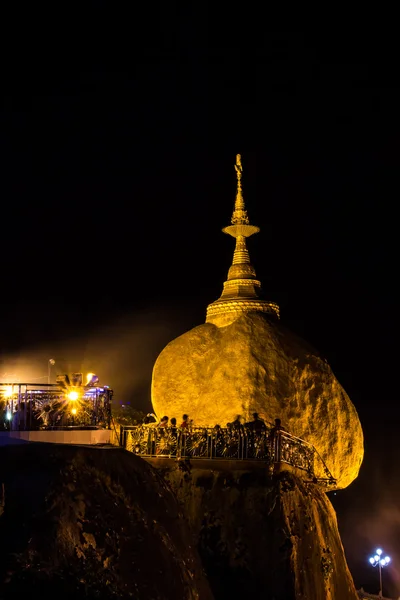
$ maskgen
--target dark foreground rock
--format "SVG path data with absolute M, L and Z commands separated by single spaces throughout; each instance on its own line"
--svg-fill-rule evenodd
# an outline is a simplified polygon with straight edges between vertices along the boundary
M 119 449 L 102 449 L 41 444 L 0 448 L 0 499 L 3 505 L 0 511 L 0 599 L 39 597 L 43 600 L 70 598 L 133 598 L 137 600 L 211 600 L 211 594 L 187 525 L 183 518 L 175 498 L 157 472 L 144 461 Z
M 195 461 L 191 465 L 176 463 L 164 468 L 159 460 L 160 471 L 173 489 L 197 538 L 200 554 L 216 599 L 264 598 L 268 600 L 354 600 L 358 598 L 346 561 L 337 526 L 336 514 L 326 494 L 313 484 L 309 484 L 287 472 L 270 477 L 264 468 L 250 471 L 229 470 L 220 464 L 220 470 L 211 471 L 195 467 Z

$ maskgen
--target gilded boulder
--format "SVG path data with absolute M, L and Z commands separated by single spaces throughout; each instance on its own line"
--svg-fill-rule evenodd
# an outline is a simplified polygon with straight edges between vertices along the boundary
M 208 323 L 196 327 L 170 342 L 160 354 L 153 369 L 152 388 L 152 404 L 157 415 L 181 418 L 182 414 L 188 413 L 196 426 L 226 425 L 239 415 L 247 422 L 255 411 L 268 424 L 279 418 L 286 430 L 312 444 L 325 462 L 340 488 L 346 487 L 357 477 L 363 457 L 363 435 L 357 411 L 325 360 L 309 345 L 275 321 L 255 312 L 241 317 L 229 325 L 221 327 Z

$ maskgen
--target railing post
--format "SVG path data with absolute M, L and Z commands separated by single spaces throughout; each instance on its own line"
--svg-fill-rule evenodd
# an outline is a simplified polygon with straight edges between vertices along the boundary
M 311 470 L 312 476 L 314 479 L 315 475 L 315 449 L 313 448 L 311 455 Z
M 280 464 L 281 460 L 282 450 L 281 446 L 282 442 L 281 434 L 280 430 L 275 433 L 275 462 Z

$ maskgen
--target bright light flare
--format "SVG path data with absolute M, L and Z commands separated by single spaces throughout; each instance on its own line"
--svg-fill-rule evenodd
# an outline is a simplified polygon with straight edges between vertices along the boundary
M 10 412 L 9 409 L 6 413 L 6 418 L 7 420 L 11 420 L 12 418 L 11 410 Z
M 8 398 L 12 396 L 13 394 L 13 386 L 6 386 L 3 392 L 4 397 Z
M 72 408 L 71 410 L 71 414 L 74 415 L 78 414 L 77 413 L 77 409 L 76 408 Z
M 368 558 L 371 565 L 375 567 L 375 566 L 380 565 L 380 567 L 384 567 L 388 565 L 392 559 L 388 556 L 382 557 L 383 551 L 380 549 L 376 549 L 376 554 L 372 557 Z
M 79 393 L 75 391 L 70 391 L 68 394 L 68 399 L 72 401 L 74 401 L 78 400 L 79 396 Z

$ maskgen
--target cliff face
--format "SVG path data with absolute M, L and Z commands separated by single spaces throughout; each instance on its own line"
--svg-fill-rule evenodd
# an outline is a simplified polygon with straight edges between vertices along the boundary
M 273 423 L 275 418 L 281 418 L 283 426 L 292 434 L 302 438 L 315 446 L 341 488 L 346 487 L 357 477 L 363 457 L 363 434 L 356 410 L 327 363 L 305 342 L 285 329 L 281 325 L 258 314 L 250 314 L 241 317 L 227 327 L 219 327 L 208 323 L 195 328 L 174 340 L 161 352 L 154 366 L 152 384 L 152 402 L 156 414 L 179 418 L 187 412 L 197 425 L 225 425 L 240 415 L 246 420 L 251 420 L 252 412 L 257 412 L 266 422 Z
M 357 596 L 345 559 L 333 509 L 326 495 L 313 484 L 307 484 L 288 472 L 272 477 L 262 468 L 244 471 L 232 470 L 225 464 L 201 469 L 184 462 L 158 460 L 158 471 L 138 457 L 118 449 L 103 449 L 35 444 L 0 448 L 0 597 L 6 599 L 34 595 L 44 599 L 114 598 L 142 600 L 216 600 L 252 598 L 265 598 L 269 600 L 356 600 Z M 212 590 L 203 573 L 204 568 Z
M 102 449 L 41 444 L 0 448 L 0 523 L 0 595 L 1 599 L 36 596 L 44 599 L 117 598 L 143 600 L 157 599 L 211 600 L 212 596 L 190 533 L 175 498 L 158 473 L 144 461 L 119 449 Z
M 337 526 L 336 515 L 325 493 L 313 484 L 307 484 L 287 472 L 270 478 L 263 470 L 244 472 L 224 470 L 210 472 L 185 465 L 163 468 L 163 475 L 181 502 L 185 514 L 197 538 L 201 556 L 216 600 L 227 598 L 265 598 L 272 600 L 357 600 L 357 594 L 347 566 Z

